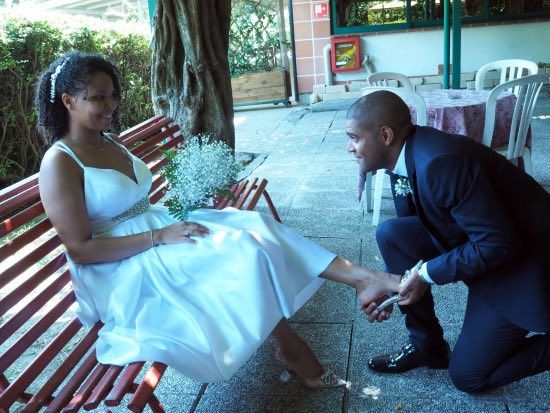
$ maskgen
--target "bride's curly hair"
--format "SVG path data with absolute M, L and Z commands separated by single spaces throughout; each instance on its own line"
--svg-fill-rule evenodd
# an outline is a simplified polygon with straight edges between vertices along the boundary
M 37 115 L 37 129 L 48 145 L 52 144 L 68 131 L 68 112 L 61 99 L 62 94 L 66 93 L 73 96 L 79 92 L 86 90 L 90 78 L 97 73 L 102 72 L 110 76 L 113 82 L 115 99 L 120 102 L 121 92 L 120 72 L 114 65 L 100 55 L 86 53 L 79 51 L 71 51 L 63 55 L 53 62 L 41 75 L 37 84 L 35 98 L 35 104 Z M 118 106 L 112 116 L 114 124 L 118 125 L 119 113 Z

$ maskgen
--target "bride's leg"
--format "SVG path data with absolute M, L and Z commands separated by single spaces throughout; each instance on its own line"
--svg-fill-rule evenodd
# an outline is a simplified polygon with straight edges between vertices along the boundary
M 327 268 L 324 272 L 320 274 L 320 277 L 345 284 L 355 288 L 358 294 L 361 309 L 363 309 L 369 304 L 375 301 L 383 295 L 393 292 L 398 292 L 401 276 L 370 270 L 356 265 L 340 257 L 336 257 Z
M 279 344 L 279 349 L 287 362 L 289 363 L 289 367 L 293 369 L 297 375 L 303 378 L 315 377 L 322 373 L 324 368 L 308 345 L 293 329 L 284 317 L 275 327 L 272 334 Z

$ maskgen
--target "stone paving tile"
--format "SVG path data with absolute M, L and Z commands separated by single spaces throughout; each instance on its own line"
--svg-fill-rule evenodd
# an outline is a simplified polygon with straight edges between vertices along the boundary
M 357 164 L 353 158 L 349 160 L 339 161 L 320 163 L 313 163 L 307 173 L 311 176 L 322 176 L 326 175 L 341 176 L 353 176 L 358 177 L 358 169 Z
M 306 209 L 291 209 L 287 216 L 286 225 L 305 236 L 312 237 L 357 238 L 357 234 L 362 233 L 363 222 L 361 214 L 356 211 L 336 210 L 324 209 L 320 210 Z
M 472 397 L 457 390 L 450 379 L 447 370 L 437 370 L 425 368 L 421 368 L 397 375 L 386 375 L 373 372 L 367 368 L 367 362 L 371 357 L 392 352 L 399 349 L 408 342 L 408 334 L 404 326 L 404 319 L 396 308 L 391 319 L 383 323 L 370 324 L 364 315 L 358 315 L 354 325 L 352 352 L 350 363 L 350 381 L 354 392 L 367 386 L 376 388 L 380 396 L 405 397 L 417 397 L 422 398 L 428 388 L 431 396 L 438 395 L 442 398 L 467 399 Z M 499 389 L 477 396 L 476 399 L 501 399 L 504 393 L 503 389 Z M 444 324 L 444 336 L 453 346 L 455 339 L 456 326 L 452 330 L 450 335 Z
M 315 392 L 310 391 L 298 396 L 259 394 L 245 395 L 245 396 L 229 394 L 228 395 L 212 394 L 207 394 L 203 396 L 195 411 L 197 413 L 214 413 L 227 412 L 250 413 L 307 413 L 316 412 L 337 413 L 341 412 L 341 406 L 343 397 L 341 393 L 332 391 Z
M 354 196 L 355 202 L 358 203 L 356 190 L 357 184 L 357 176 L 338 175 L 332 174 L 318 175 L 311 174 L 305 177 L 298 189 L 300 192 L 319 191 L 323 190 L 330 191 L 336 191 L 349 192 Z
M 542 401 L 541 397 L 543 397 L 547 400 L 550 393 L 550 372 L 547 371 L 543 373 L 523 379 L 523 380 L 508 385 L 503 388 L 506 400 L 510 402 L 510 404 L 520 402 L 525 402 L 536 403 Z M 550 408 L 550 403 L 546 403 Z
M 352 413 L 419 413 L 450 412 L 462 413 L 466 412 L 487 413 L 508 413 L 505 404 L 501 401 L 457 400 L 449 398 L 441 398 L 429 389 L 424 396 L 417 398 L 372 396 L 379 390 L 374 387 L 365 387 L 365 394 L 350 395 L 347 412 Z
M 354 320 L 356 306 L 355 301 L 355 292 L 353 288 L 331 281 L 326 281 L 313 298 L 304 305 L 291 319 L 292 322 L 309 323 L 318 323 L 321 319 L 323 323 L 350 323 Z
M 319 209 L 323 208 L 335 210 L 354 211 L 361 212 L 361 207 L 354 194 L 348 191 L 314 191 L 304 192 L 298 191 L 294 197 L 291 204 L 291 208 L 296 209 Z M 337 212 L 336 215 L 331 219 L 338 219 Z
M 296 322 L 322 322 L 326 323 L 341 322 L 352 322 L 355 316 L 357 305 L 356 306 L 355 290 L 348 286 L 327 280 L 315 296 L 308 302 L 292 317 L 291 321 Z M 347 259 L 354 263 L 360 263 L 361 245 L 361 239 L 310 238 L 311 240 L 335 253 L 339 256 Z
M 231 395 L 244 399 L 254 395 L 264 394 L 270 395 L 302 396 L 312 392 L 303 386 L 298 379 L 294 378 L 288 382 L 282 382 L 279 378 L 283 370 L 283 366 L 274 356 L 276 344 L 274 339 L 269 338 L 251 358 L 247 363 L 243 366 L 228 380 L 209 384 L 206 390 L 206 394 L 213 394 L 223 399 Z M 310 324 L 292 323 L 293 327 L 310 346 L 316 354 L 320 361 L 328 366 L 334 371 L 344 377 L 346 370 L 349 351 L 349 344 L 351 336 L 351 324 L 324 324 L 320 323 Z M 343 396 L 345 390 L 341 388 L 327 391 Z
M 324 162 L 347 161 L 354 160 L 354 156 L 347 152 L 345 145 L 339 147 L 335 147 L 332 149 L 324 148 L 316 152 L 312 162 Z
M 199 394 L 187 394 L 180 390 L 177 382 L 170 384 L 169 390 L 161 394 L 158 389 L 154 392 L 167 413 L 180 413 L 189 412 Z M 127 407 L 131 399 L 131 395 L 126 395 L 119 407 L 109 407 L 102 404 L 97 409 L 88 410 L 88 412 L 95 413 L 104 413 L 108 412 L 117 413 L 127 413 L 130 411 Z M 153 411 L 147 406 L 144 412 L 146 413 L 150 413 Z M 162 379 L 165 380 L 166 376 Z M 160 387 L 163 382 L 161 381 Z
M 547 402 L 527 402 L 516 401 L 508 403 L 508 413 L 546 413 L 550 412 L 550 404 Z

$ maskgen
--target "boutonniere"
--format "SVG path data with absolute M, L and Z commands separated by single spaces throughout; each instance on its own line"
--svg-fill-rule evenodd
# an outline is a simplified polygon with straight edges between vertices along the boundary
M 412 192 L 412 191 L 409 180 L 406 178 L 398 178 L 394 186 L 395 194 L 401 196 L 406 196 L 410 193 Z

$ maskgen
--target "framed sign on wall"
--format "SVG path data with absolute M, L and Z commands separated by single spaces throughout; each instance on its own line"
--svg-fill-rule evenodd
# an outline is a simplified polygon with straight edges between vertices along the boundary
M 361 65 L 360 44 L 360 40 L 359 36 L 351 36 L 347 37 L 333 37 L 331 40 L 331 51 L 332 71 L 335 72 L 351 71 L 360 69 Z

